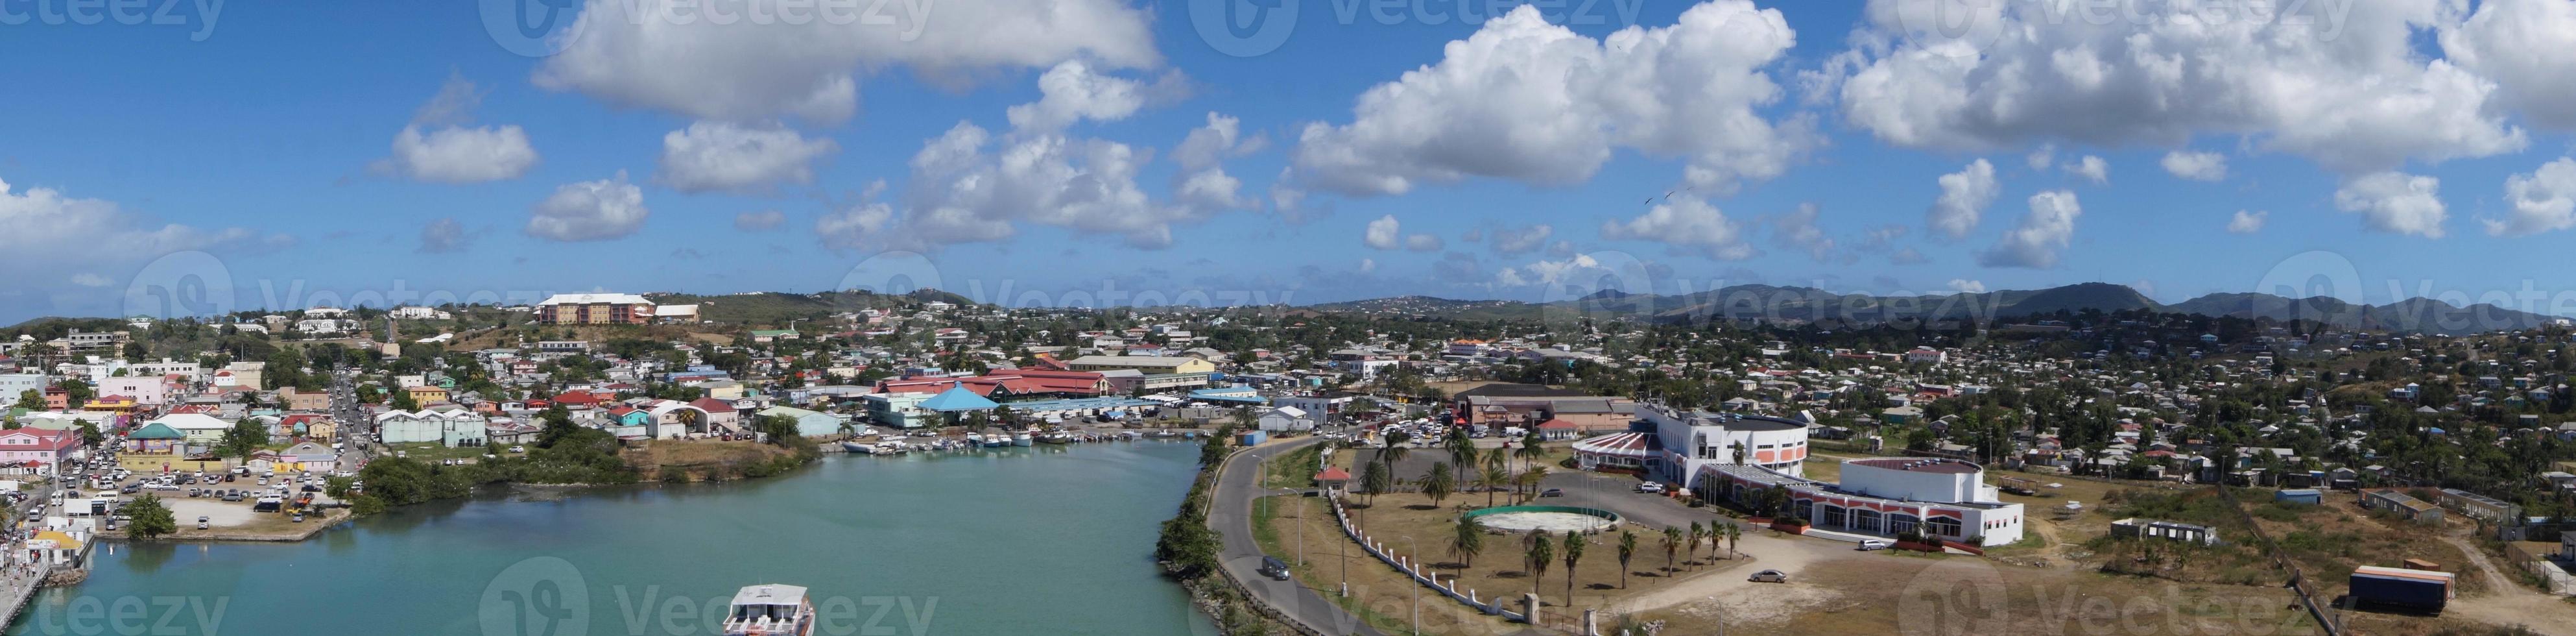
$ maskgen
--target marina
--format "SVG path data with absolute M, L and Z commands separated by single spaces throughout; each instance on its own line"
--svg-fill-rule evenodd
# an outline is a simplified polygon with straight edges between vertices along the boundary
M 1141 440 L 1136 443 L 1047 445 L 880 457 L 836 456 L 780 478 L 718 484 L 557 489 L 523 488 L 400 509 L 335 528 L 301 543 L 133 544 L 94 558 L 92 578 L 77 587 L 38 590 L 8 634 L 80 633 L 81 608 L 125 598 L 223 599 L 222 624 L 192 628 L 182 612 L 183 633 L 247 632 L 283 619 L 293 624 L 403 625 L 405 634 L 494 634 L 478 626 L 476 610 L 513 609 L 499 600 L 550 586 L 566 598 L 560 606 L 587 608 L 586 627 L 562 626 L 555 634 L 722 634 L 729 603 L 748 585 L 799 586 L 825 625 L 875 625 L 869 633 L 926 634 L 1076 633 L 1205 634 L 1214 628 L 1151 562 L 1156 525 L 1177 506 L 1195 469 L 1196 445 Z M 671 631 L 654 611 L 675 601 L 699 609 Z M 640 624 L 630 620 L 637 607 L 654 608 Z

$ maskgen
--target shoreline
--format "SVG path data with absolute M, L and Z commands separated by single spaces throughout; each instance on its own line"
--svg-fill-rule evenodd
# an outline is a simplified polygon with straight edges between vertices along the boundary
M 152 542 L 294 543 L 303 541 L 334 527 L 354 521 L 359 518 L 344 508 L 333 508 L 327 510 L 322 518 L 308 520 L 284 531 L 269 531 L 235 528 L 213 528 L 201 531 L 187 526 L 176 532 L 151 539 L 135 539 L 127 530 L 103 531 L 96 535 L 98 539 L 115 541 L 131 545 Z

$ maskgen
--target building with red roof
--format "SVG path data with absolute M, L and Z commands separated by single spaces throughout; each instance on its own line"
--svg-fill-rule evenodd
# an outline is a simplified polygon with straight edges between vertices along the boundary
M 72 453 L 83 447 L 84 441 L 79 432 L 74 430 L 52 430 L 33 428 L 20 428 L 0 432 L 0 466 L 12 470 L 23 470 L 38 474 L 53 474 Z

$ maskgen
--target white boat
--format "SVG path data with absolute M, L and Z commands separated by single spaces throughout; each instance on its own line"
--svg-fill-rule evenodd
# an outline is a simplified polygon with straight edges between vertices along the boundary
M 1013 446 L 1024 447 L 1029 447 L 1034 445 L 1034 438 L 1026 432 L 1022 432 L 1013 436 L 1011 442 Z
M 872 454 L 874 451 L 874 446 L 853 441 L 845 441 L 840 443 L 844 450 L 851 453 L 866 454 Z
M 741 588 L 733 600 L 723 625 L 723 636 L 811 636 L 814 630 L 816 611 L 806 596 L 806 587 L 764 584 Z
M 1004 447 L 1012 445 L 1012 440 L 1006 435 L 998 433 L 992 436 L 984 438 L 982 444 L 985 447 Z
M 967 441 L 972 444 L 981 445 L 985 442 L 984 436 L 979 433 L 968 433 L 966 436 Z

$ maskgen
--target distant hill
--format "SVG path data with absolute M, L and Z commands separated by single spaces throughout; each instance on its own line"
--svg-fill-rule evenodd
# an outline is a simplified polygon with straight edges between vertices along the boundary
M 1675 322 L 1723 319 L 1875 324 L 1901 320 L 1987 320 L 2066 312 L 2100 311 L 2106 313 L 2137 310 L 2281 320 L 2307 319 L 2353 328 L 2432 333 L 2469 333 L 2536 328 L 2557 318 L 2486 305 L 2459 307 L 2422 297 L 2382 306 L 2355 305 L 2327 297 L 2296 299 L 2257 293 L 2213 294 L 2166 306 L 2127 286 L 2107 283 L 2085 283 L 2042 289 L 1937 295 L 1885 296 L 1834 293 L 1816 288 L 1744 285 L 1679 295 L 1638 294 L 1606 289 L 1577 299 L 1544 303 L 1485 300 L 1453 300 L 1419 295 L 1312 305 L 1316 310 L 1436 316 L 1457 319 L 1627 318 Z

